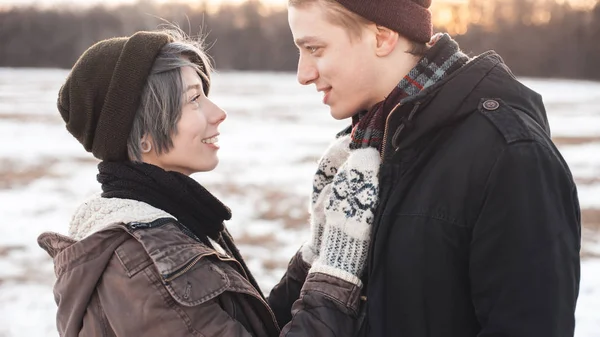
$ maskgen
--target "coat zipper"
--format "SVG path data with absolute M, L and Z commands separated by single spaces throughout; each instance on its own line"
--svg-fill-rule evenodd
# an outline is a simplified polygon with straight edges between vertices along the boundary
M 198 242 L 202 242 L 199 238 L 198 236 L 197 236 L 190 230 L 185 226 L 178 221 L 176 221 L 176 224 L 184 234 Z
M 209 253 L 201 254 L 197 256 L 191 261 L 176 271 L 164 277 L 164 281 L 168 283 L 179 277 L 187 272 L 201 260 L 202 258 L 213 255 L 217 257 L 220 260 L 226 262 L 233 262 L 239 266 L 239 268 L 242 272 L 245 279 L 248 280 L 248 276 L 246 272 L 238 261 L 232 258 L 226 258 L 221 256 L 216 253 L 211 252 Z M 263 298 L 254 294 L 251 292 L 244 292 L 247 294 L 255 298 L 261 302 L 267 310 L 271 316 L 272 322 L 279 332 L 280 329 L 275 316 L 272 310 Z
M 388 127 L 389 123 L 388 123 L 390 118 L 395 111 L 402 105 L 402 103 L 398 103 L 391 111 L 388 115 L 386 119 L 386 121 L 384 131 L 383 145 L 382 148 L 381 158 L 382 162 L 385 157 L 386 148 L 387 140 Z
M 193 259 L 177 270 L 163 277 L 166 284 L 172 281 L 182 275 L 188 271 L 204 257 L 211 255 L 214 255 L 214 253 L 207 253 L 203 254 L 199 254 Z
M 421 103 L 420 101 L 417 101 L 409 114 L 407 119 L 398 128 L 394 134 L 392 141 L 394 147 L 397 147 L 396 140 L 402 130 L 406 128 L 406 122 L 410 122 L 413 118 Z M 392 115 L 402 103 L 398 103 L 392 110 L 388 115 L 385 126 L 384 137 L 382 152 L 381 156 L 382 162 L 385 157 L 385 153 L 387 141 L 387 136 L 389 120 Z
M 141 229 L 156 228 L 175 220 L 176 219 L 170 218 L 160 218 L 150 222 L 131 222 L 126 225 L 132 230 Z

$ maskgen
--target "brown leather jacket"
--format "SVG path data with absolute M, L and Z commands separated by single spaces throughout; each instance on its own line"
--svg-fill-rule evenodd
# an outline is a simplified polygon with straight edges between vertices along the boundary
M 259 291 L 252 286 L 239 263 L 224 252 L 207 246 L 189 237 L 173 221 L 163 220 L 159 226 L 139 229 L 123 223 L 112 224 L 79 240 L 55 233 L 43 233 L 38 239 L 39 245 L 53 257 L 57 279 L 54 289 L 55 298 L 58 306 L 57 325 L 61 336 L 251 336 L 257 337 L 278 336 L 351 336 L 355 330 L 360 291 L 357 286 L 325 274 L 311 274 L 306 278 L 307 267 L 298 255 L 293 258 L 285 275 L 267 300 L 278 312 L 277 316 Z

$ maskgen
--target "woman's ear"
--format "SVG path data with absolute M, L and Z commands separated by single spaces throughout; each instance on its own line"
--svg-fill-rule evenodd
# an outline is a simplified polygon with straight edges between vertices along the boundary
M 152 149 L 152 141 L 150 136 L 149 135 L 145 135 L 141 138 L 140 142 L 140 146 L 141 152 L 145 154 L 150 153 L 150 152 Z
M 398 43 L 399 37 L 398 33 L 383 26 L 376 25 L 376 55 L 380 57 L 385 57 L 392 53 L 396 47 Z

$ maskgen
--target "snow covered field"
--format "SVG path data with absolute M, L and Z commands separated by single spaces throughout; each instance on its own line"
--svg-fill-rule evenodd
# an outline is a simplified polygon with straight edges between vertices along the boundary
M 232 208 L 233 218 L 227 224 L 265 292 L 269 291 L 283 273 L 288 260 L 307 237 L 306 210 L 316 161 L 335 133 L 347 124 L 332 119 L 314 88 L 300 87 L 292 74 L 257 73 L 223 73 L 215 75 L 211 97 L 230 114 L 220 129 L 221 163 L 215 172 L 193 175 L 226 204 Z M 65 70 L 43 69 L 0 69 L 0 214 L 3 220 L 0 232 L 0 336 L 57 336 L 55 329 L 55 305 L 52 293 L 54 277 L 51 259 L 37 246 L 36 239 L 43 230 L 66 233 L 71 214 L 80 201 L 87 196 L 100 190 L 95 178 L 97 161 L 67 132 L 55 106 L 58 89 L 67 74 Z M 577 180 L 585 225 L 584 231 L 581 288 L 577 312 L 577 337 L 600 337 L 600 83 L 575 81 L 525 79 L 525 83 L 542 94 L 546 103 L 553 135 Z

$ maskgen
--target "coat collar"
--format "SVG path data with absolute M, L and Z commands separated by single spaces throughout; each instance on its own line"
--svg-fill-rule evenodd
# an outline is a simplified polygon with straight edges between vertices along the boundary
M 176 219 L 172 215 L 160 209 L 154 207 L 146 203 L 134 200 L 117 198 L 105 198 L 95 195 L 79 206 L 72 218 L 69 228 L 69 236 L 75 240 L 80 240 L 87 237 L 92 234 L 109 227 L 111 225 L 120 223 L 141 222 L 151 222 L 157 219 L 169 217 Z
M 501 57 L 493 51 L 489 51 L 473 59 L 461 68 L 435 84 L 422 90 L 419 94 L 412 96 L 403 101 L 400 108 L 389 116 L 386 126 L 386 157 L 395 150 L 401 150 L 409 148 L 420 138 L 436 129 L 462 119 L 476 111 L 481 99 L 487 97 L 501 98 L 512 106 L 532 114 L 532 117 L 542 125 L 547 125 L 547 118 L 540 95 L 520 83 L 505 65 Z

